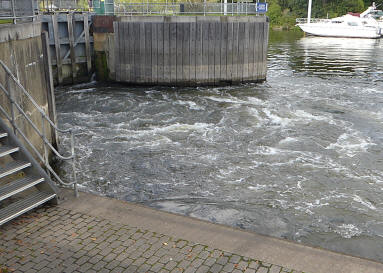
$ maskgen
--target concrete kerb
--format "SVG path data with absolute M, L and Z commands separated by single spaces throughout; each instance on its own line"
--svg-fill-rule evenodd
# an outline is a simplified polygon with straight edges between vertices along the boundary
M 94 195 L 82 192 L 80 198 L 76 199 L 72 197 L 72 191 L 65 194 L 67 200 L 58 206 L 76 212 L 107 219 L 112 221 L 163 234 L 196 242 L 239 255 L 248 257 L 284 267 L 305 272 L 326 273 L 330 272 L 349 273 L 374 273 L 383 272 L 383 264 L 373 261 L 300 244 L 247 231 L 237 229 L 192 218 L 156 210 L 143 206 L 127 202 Z

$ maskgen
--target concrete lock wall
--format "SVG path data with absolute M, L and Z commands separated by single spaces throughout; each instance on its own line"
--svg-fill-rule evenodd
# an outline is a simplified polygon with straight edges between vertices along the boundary
M 37 103 L 54 122 L 55 120 L 55 112 L 53 88 L 53 84 L 49 74 L 49 65 L 47 53 L 44 49 L 44 37 L 41 33 L 41 23 L 35 22 L 30 23 L 11 25 L 0 25 L 0 58 L 18 78 L 20 82 L 34 99 Z M 8 91 L 13 92 L 15 99 L 21 107 L 30 117 L 41 131 L 42 127 L 41 115 L 28 99 L 14 83 L 7 76 L 3 68 L 0 66 L 0 82 Z M 18 126 L 41 153 L 44 154 L 43 149 L 42 140 L 17 109 L 15 112 L 15 121 Z M 11 110 L 11 106 L 4 92 L 0 91 L 0 104 L 10 116 Z M 46 121 L 46 132 L 48 140 L 55 144 L 56 137 Z M 2 114 L 1 116 L 2 120 L 7 120 Z M 19 140 L 23 141 L 21 135 Z
M 97 28 L 95 22 L 95 40 L 96 62 L 97 63 L 97 52 L 104 52 L 103 61 L 100 65 L 104 79 L 132 84 L 167 85 L 217 85 L 242 82 L 258 82 L 266 79 L 266 63 L 269 25 L 267 16 L 243 16 L 239 17 L 217 16 L 148 16 L 130 16 L 114 18 L 112 31 L 108 28 L 104 28 L 101 35 L 96 34 Z M 96 46 L 97 38 L 101 38 L 98 44 L 102 46 Z

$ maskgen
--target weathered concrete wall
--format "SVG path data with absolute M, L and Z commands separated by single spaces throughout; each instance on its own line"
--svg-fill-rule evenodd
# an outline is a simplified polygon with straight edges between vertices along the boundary
M 269 23 L 267 17 L 255 16 L 232 17 L 224 16 L 165 16 L 161 17 L 129 16 L 115 18 L 112 30 L 105 17 L 97 23 L 94 19 L 95 33 L 96 70 L 99 79 L 143 85 L 217 85 L 244 82 L 258 82 L 266 79 L 267 65 L 266 67 Z
M 115 67 L 114 62 L 115 58 L 114 41 L 115 40 L 114 35 L 113 23 L 117 18 L 114 16 L 105 16 L 102 15 L 98 16 L 93 16 L 93 27 L 94 49 L 94 67 L 96 74 L 96 78 L 100 81 L 111 81 L 115 79 Z
M 37 22 L 32 23 L 12 25 L 0 25 L 0 58 L 18 78 L 20 82 L 40 106 L 44 109 L 45 113 L 51 117 L 51 120 L 55 120 L 54 95 L 47 72 L 46 54 L 44 54 L 41 32 L 41 24 Z M 27 98 L 19 89 L 7 76 L 4 70 L 0 66 L 0 83 L 13 93 L 16 101 L 21 105 L 23 109 L 30 117 L 35 124 L 41 129 L 41 115 Z M 39 151 L 43 154 L 42 140 L 17 109 L 15 111 L 15 117 L 16 123 L 22 130 L 33 144 L 37 147 Z M 11 112 L 11 106 L 4 92 L 0 91 L 0 105 L 10 114 Z M 46 125 L 46 132 L 49 140 L 55 143 L 55 137 L 50 127 Z M 1 118 L 6 119 L 2 114 Z

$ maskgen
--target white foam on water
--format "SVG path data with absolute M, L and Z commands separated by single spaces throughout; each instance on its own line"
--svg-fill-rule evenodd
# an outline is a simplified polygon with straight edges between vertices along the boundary
M 353 132 L 349 133 L 345 133 L 339 136 L 336 143 L 332 143 L 324 149 L 332 149 L 338 152 L 341 156 L 345 155 L 349 157 L 354 157 L 357 153 L 367 152 L 367 149 L 371 146 L 376 144 L 372 142 L 370 138 L 361 136 L 361 134 L 357 132 Z
M 247 100 L 249 104 L 256 105 L 263 105 L 267 102 L 265 101 L 264 101 L 255 97 L 247 97 Z
M 287 126 L 291 121 L 291 119 L 287 118 L 283 118 L 275 114 L 271 113 L 271 111 L 267 109 L 263 109 L 263 111 L 269 119 L 272 124 L 275 125 L 279 125 L 283 127 Z
M 258 184 L 255 186 L 249 186 L 247 187 L 250 191 L 251 190 L 257 191 L 264 190 L 269 186 L 267 185 L 262 185 Z
M 251 153 L 253 153 L 261 155 L 276 155 L 282 153 L 286 152 L 285 151 L 281 149 L 273 148 L 275 147 L 265 146 L 256 146 L 255 149 L 250 148 L 247 150 Z
M 161 127 L 149 127 L 145 129 L 139 130 L 129 130 L 128 132 L 135 136 L 135 137 L 148 136 L 152 136 L 153 134 L 157 134 L 187 132 L 195 131 L 203 133 L 205 133 L 207 129 L 211 127 L 213 124 L 204 123 L 186 124 L 180 123 L 176 123 L 167 126 Z
M 352 195 L 354 196 L 352 197 L 354 201 L 355 201 L 372 210 L 376 210 L 376 207 L 368 201 L 363 200 L 360 196 L 356 195 Z
M 199 106 L 194 102 L 192 101 L 176 101 L 175 104 L 183 105 L 187 105 L 190 109 L 195 110 L 205 110 L 205 107 Z
M 218 102 L 222 102 L 236 104 L 242 104 L 246 103 L 245 101 L 241 100 L 238 99 L 233 97 L 229 98 L 217 97 L 209 96 L 211 97 L 206 97 L 204 98 L 208 99 Z
M 70 94 L 84 93 L 97 91 L 97 89 L 95 88 L 85 88 L 87 89 L 72 90 L 66 92 Z
M 358 229 L 355 225 L 351 224 L 342 224 L 342 225 L 335 227 L 334 232 L 338 233 L 339 234 L 344 238 L 348 238 L 347 239 L 360 235 L 362 232 L 362 231 Z
M 374 94 L 382 94 L 383 92 L 383 90 L 380 90 L 376 88 L 361 88 L 363 89 L 358 89 L 361 93 Z
M 320 116 L 314 115 L 303 110 L 296 110 L 294 113 L 295 116 L 301 118 L 301 119 L 311 121 L 311 120 L 322 121 L 329 121 L 329 118 L 324 116 Z
M 296 138 L 290 137 L 286 137 L 286 138 L 279 141 L 279 144 L 283 144 L 288 143 L 296 142 L 299 140 Z

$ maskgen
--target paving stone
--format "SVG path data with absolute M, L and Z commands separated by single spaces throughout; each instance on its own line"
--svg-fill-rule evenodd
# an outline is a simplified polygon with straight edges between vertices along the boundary
M 204 264 L 208 266 L 212 266 L 216 261 L 216 259 L 214 258 L 207 258 L 204 262 Z
M 106 264 L 104 268 L 111 270 L 112 270 L 116 267 L 120 265 L 120 261 L 114 260 L 112 261 L 107 264 Z
M 159 257 L 153 256 L 149 258 L 146 262 L 148 264 L 152 265 L 156 263 L 159 259 Z
M 197 258 L 191 263 L 191 267 L 192 266 L 196 268 L 200 267 L 204 261 L 203 259 Z
M 241 257 L 237 255 L 232 255 L 229 259 L 230 262 L 236 264 L 237 262 L 238 264 L 241 259 Z
M 244 270 L 249 266 L 248 263 L 249 262 L 241 261 L 238 263 L 238 267 L 236 268 L 243 270 Z
M 81 272 L 86 272 L 94 265 L 88 262 L 85 263 L 79 268 L 80 273 Z
M 266 267 L 259 267 L 257 271 L 255 272 L 260 273 L 268 273 L 268 268 Z
M 280 273 L 282 268 L 280 266 L 272 265 L 269 270 L 269 273 Z
M 189 267 L 183 272 L 186 273 L 192 273 L 196 272 L 197 269 L 193 267 Z
M 236 265 L 232 263 L 228 263 L 223 267 L 223 271 L 230 272 L 234 270 L 235 266 Z
M 140 258 L 136 259 L 133 263 L 133 265 L 139 266 L 143 264 L 146 260 L 145 258 Z
M 262 266 L 267 267 L 271 267 L 272 264 L 264 262 L 262 262 Z
M 98 271 L 106 266 L 108 264 L 105 262 L 100 260 L 99 262 L 93 265 L 92 269 L 96 270 L 97 271 Z
M 249 268 L 256 269 L 258 269 L 260 265 L 261 264 L 257 261 L 251 261 L 249 265 Z
M 209 272 L 209 267 L 204 265 L 200 266 L 197 270 L 196 273 L 205 273 Z
M 223 266 L 219 264 L 214 264 L 210 269 L 211 272 L 213 273 L 217 273 L 222 271 Z
M 42 216 L 29 222 L 29 218 L 17 225 L 4 225 L 0 230 L 0 264 L 12 265 L 16 272 L 63 272 L 67 273 L 78 272 L 100 272 L 104 273 L 117 272 L 170 272 L 174 273 L 181 272 L 189 273 L 194 272 L 200 273 L 235 272 L 253 273 L 257 272 L 266 273 L 293 272 L 279 266 L 255 261 L 241 256 L 184 240 L 135 228 L 94 217 L 72 212 L 58 207 L 43 208 L 36 211 Z
M 176 267 L 177 263 L 174 261 L 170 261 L 165 265 L 165 269 L 169 270 L 169 271 Z
M 228 257 L 221 257 L 217 259 L 216 263 L 223 265 L 224 265 L 228 263 Z

